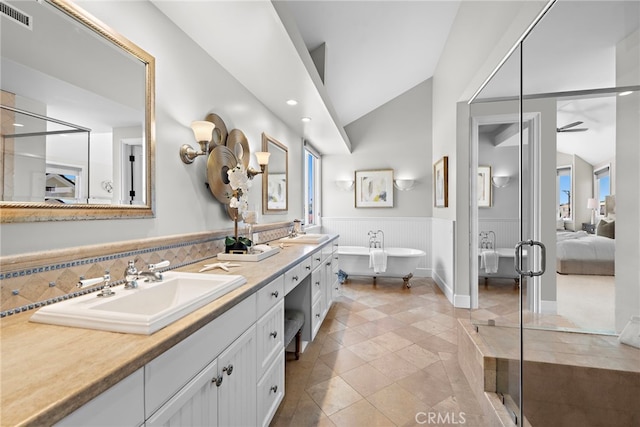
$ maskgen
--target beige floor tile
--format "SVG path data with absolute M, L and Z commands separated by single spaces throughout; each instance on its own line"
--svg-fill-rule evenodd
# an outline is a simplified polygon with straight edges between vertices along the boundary
M 355 313 L 348 313 L 346 314 L 335 315 L 335 319 L 341 323 L 349 327 L 357 326 L 357 325 L 365 323 L 371 320 L 359 315 Z
M 352 328 L 348 328 L 341 331 L 334 332 L 329 335 L 332 339 L 341 344 L 345 346 L 349 346 L 368 339 L 366 336 L 356 331 Z
M 355 327 L 352 329 L 368 338 L 372 338 L 385 333 L 389 331 L 383 325 L 379 325 L 375 322 L 369 322 Z
M 296 411 L 291 420 L 290 426 L 324 426 L 335 426 L 329 418 L 315 401 L 306 393 L 304 393 L 297 405 Z
M 320 360 L 317 360 L 310 373 L 307 380 L 305 385 L 305 389 L 313 386 L 319 383 L 327 380 L 337 375 L 330 367 Z
M 436 354 L 435 354 L 416 344 L 412 344 L 399 350 L 394 353 L 399 356 L 405 360 L 411 363 L 420 369 L 422 369 L 436 362 L 440 361 L 440 357 Z
M 322 410 L 326 415 L 331 415 L 341 410 L 362 399 L 363 397 L 340 377 L 334 377 L 317 384 L 306 391 L 313 400 Z
M 359 314 L 357 315 L 369 321 L 373 321 L 386 317 L 388 315 L 374 308 L 368 308 L 370 309 L 363 310 L 357 313 Z
M 414 343 L 418 343 L 426 340 L 433 336 L 433 335 L 420 329 L 410 325 L 399 328 L 393 330 L 394 333 L 413 342 Z
M 397 384 L 424 403 L 427 407 L 431 407 L 449 397 L 453 396 L 454 392 L 446 377 L 444 381 L 435 379 L 425 371 L 419 371 L 398 381 Z
M 363 341 L 348 347 L 349 351 L 350 350 L 364 360 L 368 362 L 375 360 L 391 352 L 390 351 L 373 341 L 375 338 L 374 339 Z
M 394 379 L 396 381 L 409 375 L 413 374 L 419 370 L 416 366 L 393 353 L 384 356 L 369 363 L 372 365 L 372 366 L 390 378 Z
M 369 364 L 365 364 L 342 374 L 341 377 L 363 396 L 368 396 L 393 383 L 394 380 L 384 375 L 378 370 Z
M 450 330 L 450 328 L 448 327 L 432 321 L 429 319 L 427 319 L 411 324 L 415 327 L 423 330 L 433 335 L 437 335 Z
M 330 416 L 331 421 L 338 427 L 392 427 L 396 425 L 366 400 L 362 400 L 346 408 L 341 410 Z
M 338 350 L 344 348 L 344 345 L 330 337 L 327 337 L 324 342 L 319 352 L 319 356 L 321 356 Z
M 345 372 L 366 363 L 366 361 L 358 356 L 347 348 L 345 348 L 320 356 L 320 359 L 331 369 L 338 374 Z
M 370 403 L 397 425 L 403 425 L 414 420 L 418 412 L 422 412 L 428 409 L 425 404 L 397 384 L 393 384 L 377 392 L 366 398 Z
M 392 331 L 386 333 L 371 339 L 371 341 L 383 347 L 392 352 L 394 352 L 409 346 L 413 343 L 409 340 L 400 336 Z

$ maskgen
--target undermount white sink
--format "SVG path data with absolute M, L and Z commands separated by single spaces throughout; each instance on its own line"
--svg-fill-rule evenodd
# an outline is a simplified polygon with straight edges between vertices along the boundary
M 34 322 L 118 332 L 149 335 L 207 304 L 219 298 L 247 282 L 243 276 L 171 272 L 165 272 L 161 282 L 139 282 L 139 288 L 129 290 L 119 286 L 112 288 L 116 295 L 108 297 L 99 297 L 96 292 L 43 307 L 36 311 L 29 320 Z
M 325 234 L 300 234 L 294 237 L 286 237 L 281 239 L 282 242 L 290 243 L 311 244 L 316 244 L 320 243 L 329 238 L 329 235 Z

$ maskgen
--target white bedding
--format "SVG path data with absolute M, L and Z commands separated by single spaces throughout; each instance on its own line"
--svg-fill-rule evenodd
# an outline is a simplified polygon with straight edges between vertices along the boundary
M 615 240 L 606 237 L 589 234 L 584 231 L 571 232 L 563 231 L 557 231 L 557 258 L 563 260 L 603 261 L 614 261 L 615 257 Z

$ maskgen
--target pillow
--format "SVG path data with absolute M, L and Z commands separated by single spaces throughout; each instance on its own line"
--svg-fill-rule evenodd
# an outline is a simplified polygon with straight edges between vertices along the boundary
M 556 221 L 556 231 L 565 230 L 565 226 L 564 221 L 562 218 L 558 218 Z
M 608 221 L 601 220 L 598 224 L 596 230 L 596 234 L 599 236 L 607 237 L 615 240 L 615 221 L 606 222 Z

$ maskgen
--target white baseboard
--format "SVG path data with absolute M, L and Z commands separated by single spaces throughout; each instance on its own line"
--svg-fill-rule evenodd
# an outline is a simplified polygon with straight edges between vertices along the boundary
M 433 279 L 441 290 L 445 295 L 451 304 L 454 304 L 454 295 L 453 291 L 435 271 L 432 272 L 432 277 Z
M 428 278 L 432 277 L 432 269 L 430 268 L 416 268 L 414 273 L 414 277 Z
M 459 308 L 470 308 L 471 304 L 471 299 L 469 295 L 461 295 L 457 294 L 455 295 L 454 296 L 454 304 L 453 302 L 454 307 Z
M 540 307 L 541 313 L 548 314 L 557 314 L 557 301 L 541 300 L 540 303 Z

